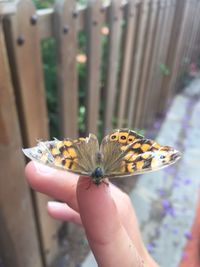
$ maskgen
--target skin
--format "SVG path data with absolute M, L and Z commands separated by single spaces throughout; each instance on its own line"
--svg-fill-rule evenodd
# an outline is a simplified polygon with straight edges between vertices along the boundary
M 89 177 L 78 177 L 77 175 L 64 171 L 57 170 L 31 161 L 26 167 L 25 172 L 29 185 L 35 190 L 45 194 L 51 197 L 62 201 L 63 203 L 52 201 L 48 203 L 47 208 L 49 214 L 56 219 L 70 221 L 80 225 L 84 228 L 89 243 L 99 267 L 138 267 L 142 266 L 155 267 L 159 267 L 148 253 L 142 241 L 135 213 L 128 195 L 124 193 L 109 182 L 109 187 L 106 183 L 102 183 L 98 186 L 92 183 Z

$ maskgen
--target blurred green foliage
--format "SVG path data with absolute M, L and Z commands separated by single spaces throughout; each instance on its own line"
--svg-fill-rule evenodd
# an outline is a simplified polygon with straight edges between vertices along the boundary
M 164 64 L 160 64 L 160 70 L 163 75 L 168 76 L 172 73 L 171 72 L 169 68 Z
M 105 98 L 104 97 L 105 88 L 106 82 L 106 77 L 108 61 L 108 35 L 102 35 L 102 41 L 101 39 L 102 45 L 101 65 L 100 69 L 101 71 L 100 75 L 100 79 L 101 89 L 100 87 L 101 99 Z M 104 118 L 105 114 L 104 113 L 105 101 L 100 101 L 99 110 L 99 119 L 97 123 L 98 123 L 98 137 L 100 141 L 102 139 L 103 125 Z
M 49 117 L 49 121 L 50 137 L 59 137 L 58 113 L 58 101 L 57 90 L 56 77 L 55 48 L 55 40 L 52 38 L 50 38 L 41 42 L 42 56 L 43 67 L 45 83 L 46 93 L 47 105 Z
M 49 120 L 50 138 L 55 137 L 59 138 L 60 134 L 59 131 L 58 108 L 58 97 L 56 79 L 56 60 L 55 41 L 52 37 L 41 42 L 42 57 L 45 82 L 46 93 L 48 112 L 49 116 Z M 86 74 L 86 64 L 81 63 L 77 63 L 77 67 L 79 86 L 79 102 L 78 121 L 78 125 L 80 132 L 80 134 L 84 134 L 85 130 L 85 103 L 86 81 L 85 82 Z M 79 32 L 78 37 L 78 47 L 79 53 L 86 54 L 86 36 L 84 32 Z M 37 9 L 50 8 L 54 5 L 55 1 L 53 0 L 33 0 L 34 3 Z M 86 0 L 78 0 L 77 3 L 81 5 L 86 5 Z
M 79 107 L 78 120 L 79 134 L 83 136 L 86 130 L 85 126 L 86 116 L 86 111 L 85 104 L 86 98 L 85 100 L 86 92 L 86 63 L 77 63 L 78 81 L 78 85 L 79 91 L 78 89 L 79 97 Z M 82 54 L 86 54 L 86 37 L 85 32 L 82 31 L 78 33 L 78 53 Z
M 53 0 L 33 0 L 34 3 L 37 9 L 49 8 L 53 6 L 55 1 Z
M 55 137 L 59 138 L 58 112 L 57 91 L 56 79 L 55 48 L 55 41 L 52 37 L 48 39 L 44 40 L 41 43 L 42 58 L 44 75 L 46 92 L 47 105 L 49 118 L 49 122 L 50 138 Z M 34 4 L 37 9 L 49 8 L 53 6 L 54 4 L 54 0 L 33 0 Z

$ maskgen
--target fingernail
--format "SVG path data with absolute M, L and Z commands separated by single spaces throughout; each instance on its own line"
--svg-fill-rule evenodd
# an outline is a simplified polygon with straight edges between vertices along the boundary
M 53 174 L 57 172 L 57 170 L 53 168 L 37 162 L 33 162 L 33 163 L 38 174 L 47 175 Z
M 60 207 L 60 203 L 55 201 L 48 201 L 47 205 L 49 206 L 47 207 L 54 208 L 59 208 Z

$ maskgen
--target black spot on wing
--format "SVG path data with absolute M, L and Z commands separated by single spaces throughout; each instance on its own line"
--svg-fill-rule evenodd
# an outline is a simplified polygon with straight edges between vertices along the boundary
M 65 144 L 63 147 L 62 145 L 59 149 L 59 150 L 62 154 L 66 149 L 67 151 L 67 148 Z
M 151 158 L 149 159 L 144 160 L 144 163 L 142 169 L 145 169 L 151 167 L 151 163 L 152 159 Z

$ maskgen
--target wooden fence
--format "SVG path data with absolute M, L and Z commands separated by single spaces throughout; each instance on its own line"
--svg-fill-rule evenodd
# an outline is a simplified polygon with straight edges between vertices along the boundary
M 57 239 L 57 233 L 60 223 L 56 222 L 47 215 L 46 208 L 47 197 L 40 194 L 31 192 L 25 182 L 24 175 L 25 160 L 21 151 L 22 146 L 26 147 L 35 146 L 37 138 L 48 139 L 49 135 L 48 117 L 43 69 L 41 57 L 41 41 L 52 37 L 56 42 L 56 56 L 58 100 L 60 130 L 61 136 L 76 138 L 79 133 L 78 123 L 79 95 L 76 55 L 78 51 L 78 32 L 83 31 L 86 36 L 86 88 L 84 95 L 86 135 L 89 132 L 105 134 L 110 129 L 114 127 L 145 128 L 152 124 L 156 114 L 164 111 L 175 93 L 180 74 L 184 73 L 192 62 L 196 63 L 200 50 L 199 44 L 200 38 L 200 2 L 196 0 L 132 0 L 122 3 L 118 0 L 113 1 L 107 6 L 101 6 L 101 0 L 89 1 L 87 8 L 76 9 L 75 0 L 58 0 L 53 9 L 49 9 L 37 11 L 30 0 L 21 0 L 14 3 L 10 1 L 1 1 L 0 7 L 0 158 L 0 257 L 6 267 L 32 267 L 49 266 L 59 250 Z M 101 28 L 106 25 L 109 30 L 107 49 L 107 56 L 102 60 L 102 37 Z M 102 62 L 105 66 L 104 74 L 105 78 L 102 83 Z M 100 120 L 103 127 L 98 127 Z

